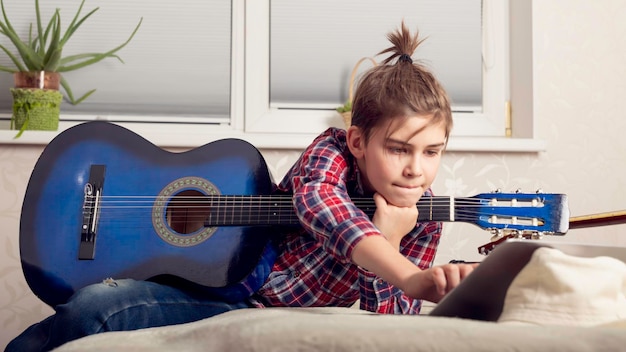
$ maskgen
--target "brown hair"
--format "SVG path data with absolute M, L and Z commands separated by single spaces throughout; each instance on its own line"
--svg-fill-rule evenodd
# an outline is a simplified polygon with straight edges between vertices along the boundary
M 359 82 L 354 96 L 352 110 L 352 125 L 361 128 L 367 141 L 374 127 L 380 126 L 384 122 L 396 118 L 405 118 L 410 115 L 433 115 L 432 124 L 443 122 L 446 130 L 446 137 L 448 137 L 453 124 L 449 99 L 445 90 L 429 70 L 419 63 L 414 63 L 411 56 L 423 40 L 418 38 L 418 32 L 413 36 L 402 21 L 401 28 L 386 35 L 393 45 L 377 54 L 392 53 L 382 63 L 366 72 Z

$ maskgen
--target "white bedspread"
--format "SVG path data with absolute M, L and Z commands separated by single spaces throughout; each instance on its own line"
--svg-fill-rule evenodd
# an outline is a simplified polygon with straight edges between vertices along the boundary
M 607 325 L 591 327 L 580 327 L 520 325 L 428 316 L 379 315 L 349 308 L 279 308 L 257 309 L 252 308 L 229 312 L 215 317 L 187 324 L 125 332 L 111 332 L 86 337 L 60 347 L 56 352 L 89 351 L 250 351 L 404 351 L 591 351 L 622 351 L 626 349 L 626 321 L 618 321 Z
M 126 332 L 114 332 L 95 335 L 71 342 L 59 348 L 57 352 L 86 351 L 256 351 L 260 352 L 279 351 L 489 351 L 626 351 L 626 264 L 613 258 L 603 257 L 588 258 L 566 255 L 558 250 L 527 243 L 511 243 L 500 245 L 454 292 L 465 298 L 474 291 L 488 298 L 496 272 L 508 272 L 503 265 L 512 260 L 515 255 L 523 257 L 521 271 L 512 273 L 514 280 L 508 288 L 499 322 L 489 322 L 451 317 L 392 315 L 380 315 L 349 308 L 274 308 L 237 310 L 197 322 L 173 326 Z M 459 300 L 450 302 L 460 310 L 473 311 L 473 307 Z M 454 299 L 452 292 L 446 299 Z

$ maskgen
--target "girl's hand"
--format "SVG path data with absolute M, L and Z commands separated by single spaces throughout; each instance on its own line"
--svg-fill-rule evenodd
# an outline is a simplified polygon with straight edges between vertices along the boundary
M 480 264 L 478 262 L 473 264 L 447 264 L 433 267 L 426 270 L 419 271 L 408 278 L 407 282 L 403 285 L 404 291 L 408 296 L 420 299 L 424 299 L 435 303 L 439 302 L 442 298 L 454 288 Z
M 385 237 L 395 248 L 399 250 L 400 242 L 402 238 L 412 230 L 416 226 L 418 215 L 417 206 L 409 207 L 398 207 L 388 203 L 384 197 L 375 192 L 374 197 L 376 208 L 372 221 Z

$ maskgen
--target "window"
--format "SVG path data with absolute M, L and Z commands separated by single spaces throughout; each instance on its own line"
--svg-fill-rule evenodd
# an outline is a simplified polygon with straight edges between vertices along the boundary
M 310 129 L 318 130 L 337 117 L 329 107 L 341 105 L 346 98 L 348 75 L 356 61 L 362 56 L 372 56 L 390 45 L 384 35 L 397 27 L 403 18 L 411 30 L 419 29 L 421 34 L 428 38 L 418 49 L 415 57 L 424 60 L 442 82 L 452 97 L 458 128 L 460 135 L 504 136 L 504 96 L 495 96 L 496 92 L 487 92 L 483 106 L 481 50 L 482 43 L 481 36 L 482 2 L 478 0 L 468 1 L 405 1 L 360 1 L 358 6 L 348 2 L 272 0 L 249 3 L 248 7 L 255 6 L 248 12 L 254 14 L 246 20 L 255 36 L 248 41 L 259 45 L 247 48 L 257 53 L 250 56 L 267 60 L 261 64 L 257 59 L 247 67 L 248 71 L 255 70 L 251 66 L 271 68 L 270 85 L 260 83 L 268 80 L 268 72 L 259 72 L 259 76 L 249 78 L 252 87 L 266 86 L 262 93 L 258 91 L 248 91 L 246 126 L 249 131 L 268 131 L 278 125 L 291 133 L 297 133 L 304 123 L 311 123 Z M 504 87 L 505 67 L 502 58 L 494 57 L 502 50 L 505 38 L 503 34 L 488 41 L 489 60 L 484 78 L 492 84 Z M 493 13 L 503 13 L 506 9 L 499 1 L 496 8 L 484 8 Z M 496 99 L 502 111 L 497 117 L 494 113 Z M 501 94 L 506 90 L 498 89 Z
M 151 2 L 151 6 L 120 0 L 89 0 L 85 8 L 101 7 L 94 17 L 89 19 L 93 27 L 81 28 L 83 38 L 73 38 L 80 52 L 105 49 L 125 40 L 140 17 L 145 18 L 142 27 L 131 43 L 119 53 L 126 64 L 121 64 L 109 59 L 83 70 L 66 75 L 76 93 L 97 87 L 97 93 L 78 106 L 63 108 L 64 126 L 94 118 L 120 122 L 160 146 L 195 147 L 217 138 L 234 137 L 246 139 L 261 148 L 303 148 L 317 134 L 330 126 L 342 126 L 341 117 L 333 109 L 346 101 L 350 72 L 358 58 L 374 55 L 389 44 L 384 36 L 404 19 L 411 31 L 417 29 L 427 38 L 413 57 L 425 60 L 452 96 L 455 124 L 450 150 L 539 150 L 543 146 L 532 139 L 532 133 L 507 139 L 507 103 L 509 99 L 508 2 L 499 0 L 391 0 L 383 4 L 379 1 L 285 0 L 187 0 L 174 6 L 163 0 Z M 32 14 L 32 4 L 23 1 L 7 0 L 5 6 L 9 14 L 19 3 L 25 16 Z M 71 14 L 75 1 L 63 0 L 54 5 Z M 4 107 L 7 99 L 0 95 L 0 101 Z M 0 88 L 3 92 L 9 89 L 4 82 Z M 509 146 L 498 147 L 501 141 Z
M 209 2 L 194 0 L 180 0 L 175 7 L 165 1 L 154 1 L 149 6 L 144 2 L 117 0 L 88 0 L 80 12 L 82 17 L 94 9 L 99 9 L 84 22 L 64 47 L 63 56 L 94 52 L 105 52 L 125 42 L 141 18 L 143 19 L 141 27 L 131 42 L 117 54 L 123 62 L 110 58 L 82 69 L 62 74 L 69 83 L 76 98 L 96 87 L 97 92 L 76 107 L 64 101 L 62 108 L 65 119 L 83 119 L 89 115 L 101 115 L 114 116 L 117 121 L 178 120 L 204 123 L 217 122 L 229 122 L 230 102 L 231 41 L 231 0 L 213 0 Z M 4 4 L 10 20 L 24 39 L 28 37 L 30 23 L 35 23 L 35 1 L 4 0 Z M 80 4 L 77 0 L 39 1 L 44 26 L 57 8 L 61 9 L 61 23 L 67 25 L 72 19 Z M 12 83 L 9 79 L 1 81 L 0 106 L 8 107 L 12 103 L 9 91 Z M 12 67 L 11 61 L 3 54 L 0 64 Z M 1 36 L 4 47 L 13 48 L 6 37 Z

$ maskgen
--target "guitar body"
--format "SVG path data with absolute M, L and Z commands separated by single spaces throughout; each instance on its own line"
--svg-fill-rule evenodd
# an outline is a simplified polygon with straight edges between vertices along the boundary
M 89 122 L 69 129 L 61 134 L 46 147 L 35 166 L 25 195 L 20 222 L 20 248 L 23 270 L 29 286 L 38 297 L 51 306 L 65 302 L 77 289 L 108 279 L 132 278 L 141 280 L 170 275 L 206 287 L 209 292 L 230 300 L 238 300 L 256 291 L 265 280 L 275 256 L 270 243 L 271 237 L 279 232 L 279 227 L 240 226 L 204 227 L 188 230 L 173 230 L 174 222 L 170 225 L 173 199 L 182 194 L 200 195 L 217 194 L 245 195 L 270 194 L 274 186 L 264 160 L 256 148 L 246 142 L 235 139 L 220 140 L 183 153 L 172 153 L 159 148 L 129 130 L 108 122 Z M 101 200 L 92 201 L 93 186 L 90 180 L 100 183 Z M 79 259 L 81 252 L 92 254 L 93 258 Z M 118 200 L 127 206 L 108 207 Z M 94 226 L 90 233 L 85 234 L 85 228 Z

